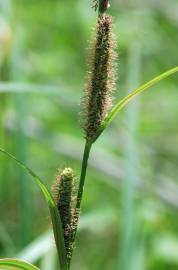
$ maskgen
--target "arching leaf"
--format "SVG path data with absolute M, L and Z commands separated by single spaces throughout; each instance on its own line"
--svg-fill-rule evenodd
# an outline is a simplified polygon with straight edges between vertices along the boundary
M 16 259 L 11 259 L 5 258 L 7 259 L 0 259 L 0 269 L 6 270 L 4 269 L 11 270 L 40 270 L 40 269 L 33 265 L 24 261 Z
M 35 182 L 40 188 L 48 205 L 50 211 L 53 228 L 54 235 L 57 249 L 58 253 L 61 270 L 67 270 L 66 256 L 63 233 L 62 225 L 60 217 L 58 213 L 58 210 L 51 194 L 47 187 L 46 187 L 42 181 L 34 172 L 15 157 L 6 151 L 4 149 L 0 148 L 0 152 L 1 152 L 13 160 L 22 168 L 33 178 Z
M 170 76 L 177 72 L 178 72 L 178 65 L 177 67 L 173 68 L 162 74 L 158 76 L 146 83 L 142 85 L 138 88 L 133 91 L 117 103 L 109 113 L 106 117 L 101 127 L 98 131 L 98 132 L 94 141 L 96 141 L 96 140 L 104 130 L 115 118 L 120 111 L 131 101 L 138 95 L 142 93 L 144 91 L 157 84 L 157 83 Z

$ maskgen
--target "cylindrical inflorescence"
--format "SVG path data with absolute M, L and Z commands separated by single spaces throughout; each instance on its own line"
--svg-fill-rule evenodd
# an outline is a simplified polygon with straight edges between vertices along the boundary
M 85 93 L 82 104 L 83 106 L 82 125 L 85 131 L 85 134 L 87 141 L 92 141 L 94 140 L 98 130 L 100 127 L 111 105 L 112 101 L 111 94 L 114 88 L 116 79 L 116 54 L 115 50 L 116 48 L 116 44 L 115 39 L 112 32 L 112 17 L 108 15 L 104 14 L 100 14 L 98 21 L 96 33 L 94 41 L 89 59 L 89 70 L 87 76 L 87 81 L 86 86 Z
M 76 203 L 77 187 L 76 178 L 72 169 L 70 168 L 66 168 L 63 170 L 58 172 L 57 177 L 56 175 L 56 180 L 52 188 L 52 190 L 53 196 L 57 206 L 61 220 L 63 228 L 64 236 L 64 240 L 66 251 L 67 258 L 69 265 L 72 255 L 73 248 L 74 242 L 74 234 L 77 226 L 78 220 L 78 212 L 75 207 L 76 207 Z

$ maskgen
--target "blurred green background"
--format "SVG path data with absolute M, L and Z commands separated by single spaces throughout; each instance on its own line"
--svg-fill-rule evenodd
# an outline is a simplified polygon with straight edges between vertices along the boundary
M 110 270 L 114 269 L 123 270 L 178 270 L 178 156 L 178 76 L 174 75 L 142 95 L 125 109 L 93 147 L 90 159 L 82 207 L 81 220 L 71 269 L 84 270 Z M 90 7 L 92 1 L 74 0 L 27 0 L 0 0 L 0 146 L 12 153 L 34 170 L 45 182 L 50 187 L 54 181 L 57 168 L 71 166 L 79 176 L 84 143 L 83 134 L 79 124 L 80 102 L 84 88 L 88 42 L 96 22 L 96 13 Z M 114 29 L 117 38 L 119 51 L 117 91 L 115 93 L 116 100 L 122 97 L 137 86 L 178 64 L 178 1 L 144 0 L 111 0 L 111 7 L 109 11 L 114 17 Z M 48 210 L 39 190 L 25 173 L 12 162 L 0 154 L 0 257 L 19 257 L 37 265 L 43 270 L 55 269 L 57 260 L 51 228 Z

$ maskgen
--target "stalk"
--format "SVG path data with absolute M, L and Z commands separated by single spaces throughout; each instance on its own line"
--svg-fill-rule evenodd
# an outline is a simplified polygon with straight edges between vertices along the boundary
M 113 81 L 111 78 L 112 69 L 111 64 L 114 57 L 112 54 L 112 40 L 110 41 L 111 36 L 110 32 L 111 20 L 109 19 L 102 22 L 104 24 L 102 25 L 100 21 L 98 25 L 94 49 L 94 57 L 91 66 L 91 71 L 92 75 L 89 79 L 89 85 L 85 95 L 84 102 L 84 116 L 85 120 L 84 127 L 86 139 L 83 156 L 80 178 L 79 187 L 77 196 L 76 209 L 76 214 L 80 211 L 83 193 L 88 163 L 90 152 L 93 142 L 93 136 L 96 132 L 99 127 L 103 117 L 106 113 L 107 107 L 106 103 L 108 102 L 109 96 L 107 92 L 111 91 L 111 86 L 113 86 Z M 109 6 L 109 0 L 94 0 L 95 10 L 98 8 L 98 19 L 100 20 L 101 14 L 105 13 L 105 12 Z M 102 46 L 104 47 L 103 52 L 100 45 L 102 39 L 103 41 Z M 104 30 L 106 37 L 102 35 Z M 106 75 L 103 79 L 103 72 Z M 74 237 L 75 238 L 76 231 L 75 230 Z M 98 47 L 100 48 L 98 53 Z M 103 29 L 98 28 L 103 27 Z M 110 72 L 109 74 L 108 68 Z
M 88 165 L 88 161 L 90 153 L 91 147 L 92 147 L 92 143 L 89 143 L 86 139 L 83 156 L 81 170 L 79 186 L 77 195 L 77 199 L 75 211 L 76 221 L 76 226 L 73 235 L 73 241 L 74 243 L 77 231 L 77 226 L 80 213 L 80 211 L 82 199 L 84 187 L 86 175 Z M 70 263 L 69 265 L 69 270 L 70 268 Z
M 82 163 L 80 179 L 78 192 L 77 199 L 77 203 L 76 208 L 79 209 L 80 209 L 81 205 L 82 198 L 84 187 L 86 175 L 86 173 L 88 165 L 88 161 L 90 152 L 92 145 L 93 144 L 86 141 L 84 151 Z
M 104 117 L 107 113 L 110 101 L 110 93 L 114 84 L 113 68 L 112 64 L 114 59 L 115 59 L 113 51 L 114 44 L 112 39 L 111 28 L 112 22 L 111 17 L 103 15 L 109 6 L 109 0 L 93 0 L 95 10 L 99 9 L 98 10 L 98 21 L 96 30 L 96 34 L 93 45 L 90 65 L 90 69 L 87 77 L 88 81 L 83 101 L 83 126 L 86 138 L 82 162 L 79 185 L 76 204 L 75 212 L 76 220 L 76 224 L 79 223 L 78 222 L 82 199 L 83 195 L 84 187 L 88 164 L 88 161 L 91 149 L 94 139 Z M 75 239 L 77 229 L 76 225 L 73 236 L 73 242 Z

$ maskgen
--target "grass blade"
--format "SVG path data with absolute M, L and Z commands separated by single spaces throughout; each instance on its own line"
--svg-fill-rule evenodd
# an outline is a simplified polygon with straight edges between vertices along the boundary
M 0 269 L 15 270 L 19 269 L 20 270 L 38 270 L 40 269 L 35 266 L 24 261 L 15 259 L 0 259 Z
M 146 83 L 142 85 L 138 88 L 133 91 L 117 103 L 106 117 L 101 127 L 98 131 L 98 132 L 94 141 L 99 137 L 104 130 L 114 119 L 117 115 L 131 100 L 144 91 L 157 84 L 157 83 L 170 76 L 177 72 L 178 72 L 178 66 L 177 66 L 173 68 L 164 73 L 158 76 Z
M 56 206 L 52 196 L 50 192 L 47 187 L 46 187 L 38 176 L 29 168 L 17 159 L 12 155 L 4 150 L 5 149 L 0 148 L 0 152 L 1 152 L 13 160 L 31 176 L 32 176 L 35 182 L 40 188 L 43 194 L 48 205 L 50 211 L 54 234 L 56 245 L 58 253 L 61 270 L 67 270 L 66 255 L 64 243 L 63 231 L 60 217 L 58 213 L 58 210 Z
M 61 95 L 61 91 L 60 88 L 65 89 L 63 88 L 67 88 L 63 86 L 59 87 L 60 86 L 50 85 L 36 84 L 21 82 L 0 82 L 0 93 L 35 93 L 45 95 Z M 67 91 L 67 89 L 64 90 Z
M 139 177 L 139 151 L 138 147 L 137 142 L 139 115 L 139 99 L 137 99 L 128 106 L 125 111 L 125 117 L 126 121 L 125 128 L 126 128 L 125 133 L 124 156 L 125 154 L 125 173 L 124 180 L 122 184 L 122 214 L 121 229 L 119 228 L 120 237 L 119 241 L 119 245 L 122 249 L 119 249 L 118 265 L 118 269 L 127 270 L 133 270 L 133 259 L 135 255 L 135 248 L 138 245 L 137 240 L 137 221 L 136 214 L 137 210 L 136 197 L 136 184 Z M 135 88 L 139 85 L 141 74 L 141 68 L 142 58 L 140 44 L 138 39 L 134 39 L 131 43 L 128 49 L 127 83 L 126 86 L 127 89 Z

